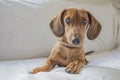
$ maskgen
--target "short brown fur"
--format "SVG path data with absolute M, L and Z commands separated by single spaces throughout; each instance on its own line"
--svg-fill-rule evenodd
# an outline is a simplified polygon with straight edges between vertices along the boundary
M 85 57 L 83 45 L 84 39 L 86 33 L 87 31 L 87 35 L 88 39 L 92 40 L 96 38 L 99 34 L 101 30 L 101 26 L 99 22 L 87 11 L 83 9 L 69 8 L 70 9 L 66 9 L 61 12 L 55 17 L 51 20 L 50 25 L 50 27 L 54 34 L 58 37 L 60 37 L 60 39 L 55 45 L 52 50 L 50 55 L 47 60 L 44 66 L 36 68 L 31 72 L 34 74 L 42 71 L 45 72 L 52 70 L 55 66 L 55 65 L 64 66 L 66 67 L 66 71 L 69 73 L 79 73 L 81 69 L 84 65 L 88 63 L 87 59 Z M 78 45 L 74 45 L 71 40 L 73 36 L 81 38 L 80 39 L 80 43 Z M 68 18 L 70 19 L 70 24 L 66 23 L 65 19 Z M 84 19 L 87 21 L 86 24 L 82 23 L 83 18 Z

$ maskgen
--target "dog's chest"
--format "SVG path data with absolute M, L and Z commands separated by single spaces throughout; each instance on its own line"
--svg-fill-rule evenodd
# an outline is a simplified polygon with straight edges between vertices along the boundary
M 80 55 L 80 53 L 78 49 L 74 49 L 64 48 L 63 47 L 59 50 L 60 52 L 60 54 L 59 55 L 64 59 L 69 62 L 76 58 Z

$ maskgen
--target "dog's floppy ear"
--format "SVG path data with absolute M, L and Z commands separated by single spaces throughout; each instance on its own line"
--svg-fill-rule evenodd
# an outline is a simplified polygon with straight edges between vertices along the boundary
M 88 13 L 89 21 L 90 25 L 87 32 L 87 36 L 89 40 L 92 40 L 96 38 L 99 34 L 101 30 L 101 25 L 94 17 L 94 15 L 93 17 L 89 11 Z
M 63 36 L 64 32 L 65 32 L 64 27 L 63 21 L 65 20 L 63 20 L 64 14 L 66 10 L 65 9 L 61 12 L 51 20 L 50 25 L 50 27 L 53 33 L 58 37 L 59 37 Z

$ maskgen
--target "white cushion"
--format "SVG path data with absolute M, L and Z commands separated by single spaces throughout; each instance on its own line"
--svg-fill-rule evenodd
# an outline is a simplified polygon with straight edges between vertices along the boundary
M 84 8 L 92 13 L 101 24 L 102 26 L 102 30 L 98 38 L 92 41 L 91 41 L 86 38 L 84 43 L 85 51 L 101 51 L 108 50 L 113 48 L 115 44 L 116 34 L 114 30 L 116 30 L 116 26 L 113 25 L 113 18 L 115 14 L 116 11 L 115 10 L 110 4 L 100 5 L 91 5 L 85 4 L 75 3 L 64 1 L 40 0 L 1 0 L 0 3 L 0 28 L 0 58 L 1 60 L 6 59 L 13 59 L 32 58 L 37 57 L 48 56 L 49 55 L 52 48 L 52 47 L 58 39 L 59 38 L 55 37 L 49 27 L 49 23 L 53 16 L 54 16 L 59 12 L 64 9 L 70 7 Z
M 28 60 L 10 61 L 6 61 L 0 62 L 0 79 L 3 80 L 119 80 L 120 76 L 120 70 L 111 68 L 100 67 L 87 65 L 87 66 L 83 68 L 79 74 L 70 74 L 65 72 L 65 67 L 57 67 L 52 70 L 53 71 L 47 72 L 42 72 L 35 74 L 29 74 L 29 73 L 32 69 L 36 67 L 41 66 L 45 63 L 46 58 L 43 58 L 39 59 Z
M 116 41 L 119 46 L 120 44 L 120 1 L 118 2 L 113 4 L 114 7 L 117 11 L 117 15 L 116 16 L 118 20 L 117 23 L 118 21 L 118 26 L 117 24 L 118 28 L 117 27 L 118 31 L 118 34 L 117 41 Z
M 89 65 L 92 65 L 97 66 L 106 67 L 118 69 L 120 70 L 120 60 L 119 62 L 120 56 L 120 47 L 119 47 L 115 49 L 114 50 L 102 52 L 95 54 L 88 55 L 86 56 L 89 62 L 88 66 Z

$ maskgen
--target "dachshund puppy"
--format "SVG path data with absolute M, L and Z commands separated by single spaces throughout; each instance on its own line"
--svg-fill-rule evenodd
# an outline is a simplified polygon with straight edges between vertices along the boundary
M 101 30 L 101 26 L 99 22 L 91 15 L 91 13 L 83 9 L 71 8 L 67 9 L 65 9 L 62 11 L 56 16 L 52 19 L 50 23 L 50 27 L 52 31 L 56 36 L 60 38 L 58 42 L 55 45 L 52 50 L 50 55 L 47 60 L 44 66 L 36 68 L 31 72 L 34 74 L 40 72 L 46 72 L 51 70 L 57 65 L 66 67 L 66 69 L 65 71 L 69 73 L 73 73 L 75 74 L 79 73 L 81 69 L 84 65 L 88 63 L 87 59 L 85 57 L 83 45 L 85 35 L 87 35 L 88 39 L 91 40 L 95 39 L 99 34 Z

